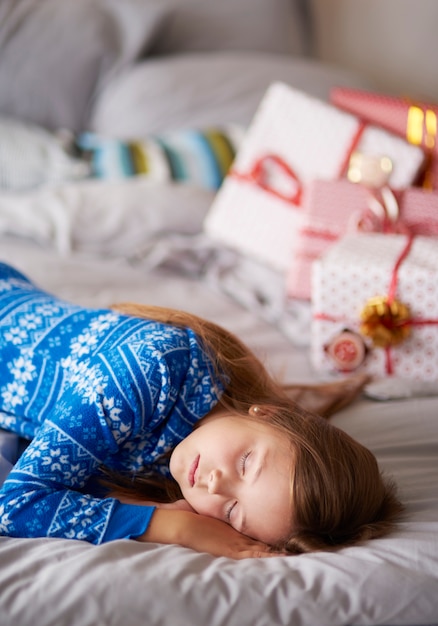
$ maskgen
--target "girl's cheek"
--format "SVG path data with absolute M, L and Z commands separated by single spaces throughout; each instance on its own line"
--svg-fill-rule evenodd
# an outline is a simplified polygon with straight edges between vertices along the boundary
M 223 508 L 223 504 L 215 502 L 210 496 L 201 496 L 195 500 L 191 500 L 187 499 L 189 503 L 197 513 L 203 515 L 224 521 L 226 522 Z
M 170 458 L 169 463 L 169 469 L 172 476 L 181 486 L 182 466 L 180 450 L 176 447 L 173 451 Z
M 205 498 L 199 493 L 198 493 L 194 489 L 184 492 L 185 498 L 189 505 L 194 509 L 196 513 L 204 515 L 211 515 L 209 512 L 209 508 Z

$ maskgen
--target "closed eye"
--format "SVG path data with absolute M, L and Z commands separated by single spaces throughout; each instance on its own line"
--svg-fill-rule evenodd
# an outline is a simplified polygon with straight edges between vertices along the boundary
M 237 501 L 233 501 L 235 502 L 227 509 L 226 514 L 226 518 L 228 523 L 231 523 L 231 515 L 234 508 L 237 504 Z
M 240 466 L 242 475 L 245 475 L 246 467 L 246 462 L 251 452 L 252 451 L 247 451 L 247 452 L 243 454 L 240 460 Z
M 245 475 L 246 469 L 247 460 L 251 453 L 251 450 L 247 450 L 241 457 L 239 462 L 239 466 L 242 477 L 243 476 Z M 231 523 L 231 517 L 233 510 L 238 503 L 239 502 L 235 501 L 229 507 L 226 512 L 225 516 L 228 523 Z

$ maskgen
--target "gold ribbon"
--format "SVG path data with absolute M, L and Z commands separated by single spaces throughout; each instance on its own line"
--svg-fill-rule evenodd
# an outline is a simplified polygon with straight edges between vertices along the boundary
M 397 345 L 406 340 L 411 335 L 411 315 L 409 307 L 395 298 L 390 302 L 386 296 L 376 296 L 369 299 L 366 303 L 360 315 L 361 322 L 360 329 L 361 334 L 369 337 L 375 347 L 384 348 Z

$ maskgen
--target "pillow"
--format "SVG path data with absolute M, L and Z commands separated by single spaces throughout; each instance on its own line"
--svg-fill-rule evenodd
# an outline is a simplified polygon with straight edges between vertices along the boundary
M 145 136 L 152 133 L 161 133 L 183 128 L 202 128 L 232 123 L 248 126 L 262 98 L 270 84 L 275 81 L 285 82 L 314 96 L 327 99 L 331 88 L 336 85 L 354 86 L 366 89 L 372 88 L 372 84 L 360 75 L 304 58 L 294 58 L 288 55 L 248 52 L 195 52 L 150 59 L 126 70 L 103 89 L 96 99 L 90 119 L 90 130 L 108 136 L 121 138 Z
M 88 117 L 92 100 L 102 87 L 124 68 L 151 53 L 152 48 L 158 54 L 192 50 L 230 49 L 299 52 L 301 48 L 299 22 L 294 4 L 296 0 L 166 0 L 41 0 L 0 0 L 0 113 L 36 123 L 51 129 L 62 127 L 75 131 L 88 130 Z
M 153 47 L 153 54 L 171 54 L 192 51 L 235 50 L 295 54 L 303 54 L 306 44 L 307 23 L 305 14 L 301 7 L 300 0 L 166 0 L 172 8 L 158 39 Z
M 80 179 L 88 176 L 90 171 L 87 163 L 69 155 L 61 140 L 53 134 L 41 127 L 16 121 L 8 118 L 0 117 L 0 188 L 17 191 L 29 189 L 43 184 Z
M 92 176 L 103 179 L 120 179 L 135 176 L 146 176 L 157 182 L 173 181 L 193 184 L 203 188 L 215 190 L 219 188 L 233 160 L 244 133 L 244 128 L 236 126 L 230 126 L 222 128 L 210 128 L 201 130 L 185 129 L 161 135 L 150 136 L 146 138 L 126 141 L 101 136 L 91 133 L 80 134 L 76 139 L 76 147 L 81 157 L 89 162 Z
M 158 3 L 128 0 L 21 0 L 0 0 L 0 113 L 36 123 L 51 129 L 63 127 L 73 130 L 83 130 L 87 128 L 88 111 L 92 97 L 105 81 L 128 64 L 134 61 L 147 50 L 155 36 L 165 14 L 163 7 Z

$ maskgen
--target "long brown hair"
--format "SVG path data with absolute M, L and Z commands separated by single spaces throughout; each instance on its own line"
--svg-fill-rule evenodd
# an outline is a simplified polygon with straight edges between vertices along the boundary
M 132 303 L 125 303 L 112 306 L 117 312 L 194 330 L 214 364 L 214 376 L 226 386 L 218 406 L 236 415 L 267 421 L 280 431 L 290 443 L 295 465 L 291 482 L 293 524 L 289 535 L 278 548 L 294 554 L 318 550 L 333 550 L 385 535 L 392 530 L 403 509 L 397 497 L 394 483 L 382 475 L 374 455 L 365 447 L 318 415 L 307 411 L 291 399 L 288 388 L 275 380 L 252 351 L 233 334 L 214 323 L 184 311 Z M 111 478 L 116 489 L 160 502 L 171 501 L 181 497 L 177 484 L 159 477 L 147 476 L 128 480 Z

